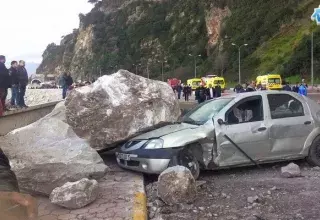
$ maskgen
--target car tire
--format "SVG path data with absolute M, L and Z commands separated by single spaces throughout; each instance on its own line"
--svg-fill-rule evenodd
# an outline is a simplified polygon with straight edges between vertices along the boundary
M 191 172 L 195 180 L 196 180 L 199 178 L 200 172 L 200 166 L 198 161 L 192 152 L 188 149 L 184 149 L 178 153 L 177 157 L 170 161 L 169 167 L 175 166 L 178 165 L 183 166 L 189 169 Z
M 320 168 L 320 136 L 317 136 L 312 143 L 312 144 L 309 150 L 309 154 L 307 158 L 307 161 L 310 165 L 315 166 L 319 166 Z

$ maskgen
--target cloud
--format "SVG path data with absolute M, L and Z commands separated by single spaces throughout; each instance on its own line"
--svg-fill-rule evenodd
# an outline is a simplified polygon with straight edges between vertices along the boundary
M 59 43 L 62 36 L 72 32 L 73 29 L 79 27 L 79 13 L 86 13 L 90 11 L 93 6 L 85 0 L 31 0 L 10 0 L 1 2 L 1 9 L 0 18 L 1 22 L 0 31 L 0 54 L 3 54 L 7 56 L 9 60 L 13 59 L 17 60 L 22 59 L 28 61 L 40 62 L 42 54 L 48 44 L 52 42 Z

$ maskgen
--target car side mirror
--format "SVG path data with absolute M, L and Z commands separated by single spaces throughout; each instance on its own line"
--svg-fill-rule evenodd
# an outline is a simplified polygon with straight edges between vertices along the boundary
M 220 125 L 226 124 L 221 118 L 217 120 L 217 123 Z

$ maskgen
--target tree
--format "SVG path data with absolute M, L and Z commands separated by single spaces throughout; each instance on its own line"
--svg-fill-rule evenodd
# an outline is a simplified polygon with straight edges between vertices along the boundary
M 88 0 L 88 3 L 96 4 L 99 0 Z

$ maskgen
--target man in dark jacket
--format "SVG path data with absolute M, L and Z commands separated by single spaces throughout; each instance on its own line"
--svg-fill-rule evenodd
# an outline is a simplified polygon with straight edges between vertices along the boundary
M 182 86 L 181 85 L 180 83 L 177 87 L 178 98 L 180 101 L 181 97 L 181 94 L 183 90 Z
M 186 103 L 188 100 L 189 102 L 189 88 L 187 85 L 183 87 L 183 91 Z
M 216 98 L 217 97 L 221 97 L 222 90 L 220 84 L 218 83 L 215 87 Z
M 22 219 L 27 220 L 36 219 L 37 215 L 37 201 L 32 197 L 30 195 L 22 194 L 20 192 L 17 179 L 15 173 L 11 169 L 9 161 L 7 157 L 0 148 L 0 219 L 13 220 L 20 220 Z
M 298 93 L 299 92 L 299 88 L 300 86 L 298 81 L 294 87 L 293 85 L 292 91 Z
M 73 80 L 69 73 L 64 73 L 62 77 L 62 90 L 63 88 L 62 98 L 65 99 L 67 94 L 68 88 L 69 90 L 72 84 L 73 84 Z
M 24 98 L 25 96 L 26 88 L 28 84 L 28 75 L 27 71 L 25 67 L 25 61 L 21 60 L 19 62 L 18 73 L 19 85 L 18 102 L 18 106 L 22 108 L 28 108 L 28 106 L 26 106 Z
M 284 87 L 283 88 L 284 91 L 292 91 L 291 86 L 290 88 L 289 82 L 286 82 Z
M 13 107 L 18 106 L 19 101 L 18 100 L 19 85 L 18 68 L 18 62 L 16 61 L 12 61 L 11 64 L 11 69 L 10 67 L 9 72 L 11 80 L 11 95 L 11 106 Z
M 5 65 L 6 60 L 5 56 L 1 55 L 0 56 L 0 100 L 1 104 L 0 109 L 0 116 L 6 109 L 5 103 L 7 95 L 7 91 L 10 86 L 11 86 L 9 72 Z

